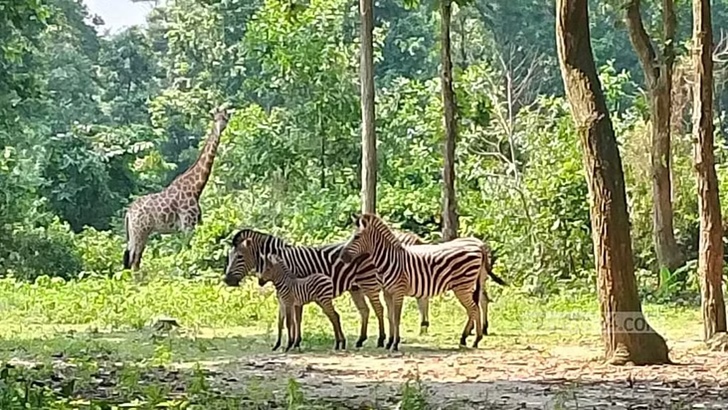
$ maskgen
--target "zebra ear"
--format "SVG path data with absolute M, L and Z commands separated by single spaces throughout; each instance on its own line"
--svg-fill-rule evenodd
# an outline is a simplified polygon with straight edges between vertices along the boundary
M 351 215 L 351 220 L 354 226 L 358 226 L 358 223 L 360 219 L 360 215 L 355 213 Z
M 359 228 L 359 229 L 363 230 L 366 229 L 369 224 L 369 218 L 362 216 L 361 215 L 358 219 L 358 223 L 357 224 Z

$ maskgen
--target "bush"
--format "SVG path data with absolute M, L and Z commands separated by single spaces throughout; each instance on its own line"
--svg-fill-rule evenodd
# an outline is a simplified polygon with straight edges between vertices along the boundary
M 27 228 L 23 227 L 14 231 L 11 247 L 5 250 L 6 255 L 2 260 L 1 271 L 20 279 L 32 281 L 39 277 L 44 275 L 69 279 L 77 276 L 82 271 L 82 262 L 81 257 L 75 245 L 75 238 L 68 225 L 61 223 L 58 218 L 54 218 L 51 223 L 44 227 Z

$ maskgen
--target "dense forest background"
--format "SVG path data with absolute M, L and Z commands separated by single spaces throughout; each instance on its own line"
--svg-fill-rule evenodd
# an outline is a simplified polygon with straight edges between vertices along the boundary
M 75 0 L 16 0 L 1 15 L 0 67 L 0 273 L 30 280 L 42 275 L 68 278 L 119 273 L 125 238 L 121 224 L 125 208 L 134 197 L 161 189 L 195 160 L 210 121 L 209 109 L 226 100 L 237 109 L 222 139 L 212 176 L 202 198 L 203 222 L 191 238 L 180 234 L 151 242 L 143 267 L 145 271 L 182 276 L 221 275 L 232 232 L 243 225 L 282 235 L 302 244 L 342 239 L 351 229 L 349 216 L 360 208 L 360 116 L 358 77 L 358 3 L 348 0 L 312 0 L 304 4 L 280 0 L 176 0 L 154 8 L 146 25 L 105 36 L 104 22 Z M 453 9 L 452 45 L 456 99 L 458 107 L 457 183 L 461 234 L 487 238 L 499 252 L 499 272 L 528 292 L 542 296 L 565 289 L 593 289 L 594 272 L 586 186 L 577 137 L 563 92 L 556 56 L 553 2 L 537 0 L 476 0 Z M 376 128 L 379 148 L 378 213 L 402 228 L 436 240 L 441 228 L 442 113 L 439 89 L 438 4 L 383 0 L 375 3 Z M 660 300 L 685 299 L 697 289 L 695 270 L 698 226 L 696 185 L 691 154 L 689 66 L 690 3 L 677 3 L 677 58 L 673 91 L 673 193 L 676 237 L 689 262 L 675 272 L 657 269 L 652 233 L 649 108 L 643 88 L 643 77 L 617 2 L 590 2 L 593 46 L 624 159 L 638 279 L 644 296 Z M 727 74 L 719 46 L 716 57 L 717 163 L 722 204 L 728 203 L 725 111 L 728 107 Z M 660 10 L 656 3 L 643 4 L 643 16 L 652 38 L 660 38 Z M 728 27 L 728 1 L 716 0 L 713 5 L 714 28 Z

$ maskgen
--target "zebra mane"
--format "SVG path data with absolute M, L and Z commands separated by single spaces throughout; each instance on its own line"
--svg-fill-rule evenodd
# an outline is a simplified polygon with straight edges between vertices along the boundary
M 249 238 L 256 242 L 261 242 L 267 240 L 274 242 L 278 245 L 283 246 L 291 246 L 288 242 L 282 238 L 269 234 L 265 233 L 252 229 L 248 228 L 244 228 L 237 232 L 234 236 L 232 240 L 232 246 L 238 246 L 244 239 Z
M 398 247 L 403 247 L 402 243 L 398 237 L 395 233 L 381 218 L 376 215 L 372 214 L 364 214 L 361 218 L 367 221 L 370 225 L 369 229 L 372 229 L 374 232 L 379 234 L 383 240 L 392 245 Z

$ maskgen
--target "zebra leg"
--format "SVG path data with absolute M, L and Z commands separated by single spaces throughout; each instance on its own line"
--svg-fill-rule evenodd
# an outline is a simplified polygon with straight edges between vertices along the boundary
M 286 321 L 288 332 L 288 336 L 287 347 L 285 348 L 285 352 L 289 351 L 293 345 L 296 338 L 295 332 L 296 332 L 296 322 L 295 318 L 294 309 L 292 306 L 286 306 Z
M 421 319 L 421 324 L 420 335 L 425 335 L 428 333 L 429 323 L 429 311 L 428 313 L 429 297 L 426 296 L 418 298 L 418 308 L 420 313 Z
M 482 296 L 480 300 L 480 307 L 482 315 L 483 329 L 483 335 L 488 335 L 488 329 L 489 325 L 488 316 L 489 306 L 490 300 L 488 296 L 487 291 L 483 288 Z M 472 329 L 468 333 L 469 336 L 473 334 Z
M 294 313 L 296 316 L 297 332 L 297 336 L 294 342 L 294 348 L 300 348 L 302 337 L 301 322 L 302 324 L 302 314 L 303 306 L 299 305 L 294 307 Z
M 352 298 L 352 300 L 360 314 L 361 320 L 360 336 L 356 343 L 356 348 L 361 348 L 363 344 L 367 339 L 367 331 L 369 315 L 369 309 L 364 298 L 363 292 L 359 289 L 356 290 L 350 289 L 349 292 Z
M 333 327 L 335 338 L 335 350 L 345 349 L 345 337 L 343 331 L 341 327 L 340 318 L 333 305 L 331 299 L 323 301 L 318 302 L 323 312 L 329 319 Z
M 293 311 L 293 315 L 295 324 L 295 328 L 294 349 L 298 348 L 300 352 L 300 346 L 302 330 L 302 325 L 301 318 L 302 310 L 303 306 L 294 306 Z
M 379 335 L 377 341 L 377 347 L 384 347 L 384 342 L 386 338 L 386 334 L 384 322 L 384 309 L 380 297 L 380 288 L 378 284 L 374 287 L 365 289 L 365 294 L 371 305 L 377 318 L 378 322 L 378 329 Z
M 474 293 L 473 288 L 465 287 L 463 288 L 453 289 L 456 297 L 461 303 L 465 309 L 468 316 L 460 341 L 460 346 L 466 346 L 466 340 L 475 324 L 476 338 L 472 347 L 476 347 L 482 338 L 482 329 L 481 312 L 479 306 L 475 299 L 475 293 L 480 291 L 477 287 Z M 481 295 L 477 295 L 479 299 Z
M 483 330 L 483 335 L 488 335 L 488 331 L 489 323 L 488 319 L 489 307 L 490 299 L 484 286 L 482 289 L 482 296 L 480 302 L 482 312 Z
M 278 313 L 277 332 L 277 339 L 275 344 L 272 350 L 274 351 L 278 349 L 281 345 L 282 339 L 282 332 L 284 321 L 284 319 L 287 319 L 286 314 L 286 310 L 285 306 L 279 298 L 279 309 Z M 291 326 L 288 323 L 287 326 Z
M 389 339 L 387 343 L 386 348 L 388 351 L 394 343 L 395 326 L 394 317 L 394 304 L 391 292 L 385 290 L 383 291 L 384 295 L 385 303 L 387 307 L 387 313 L 389 325 L 390 335 Z
M 394 324 L 393 337 L 392 351 L 398 351 L 398 347 L 400 342 L 400 324 L 403 304 L 404 296 L 404 291 L 400 289 L 392 295 L 393 308 L 393 320 Z

